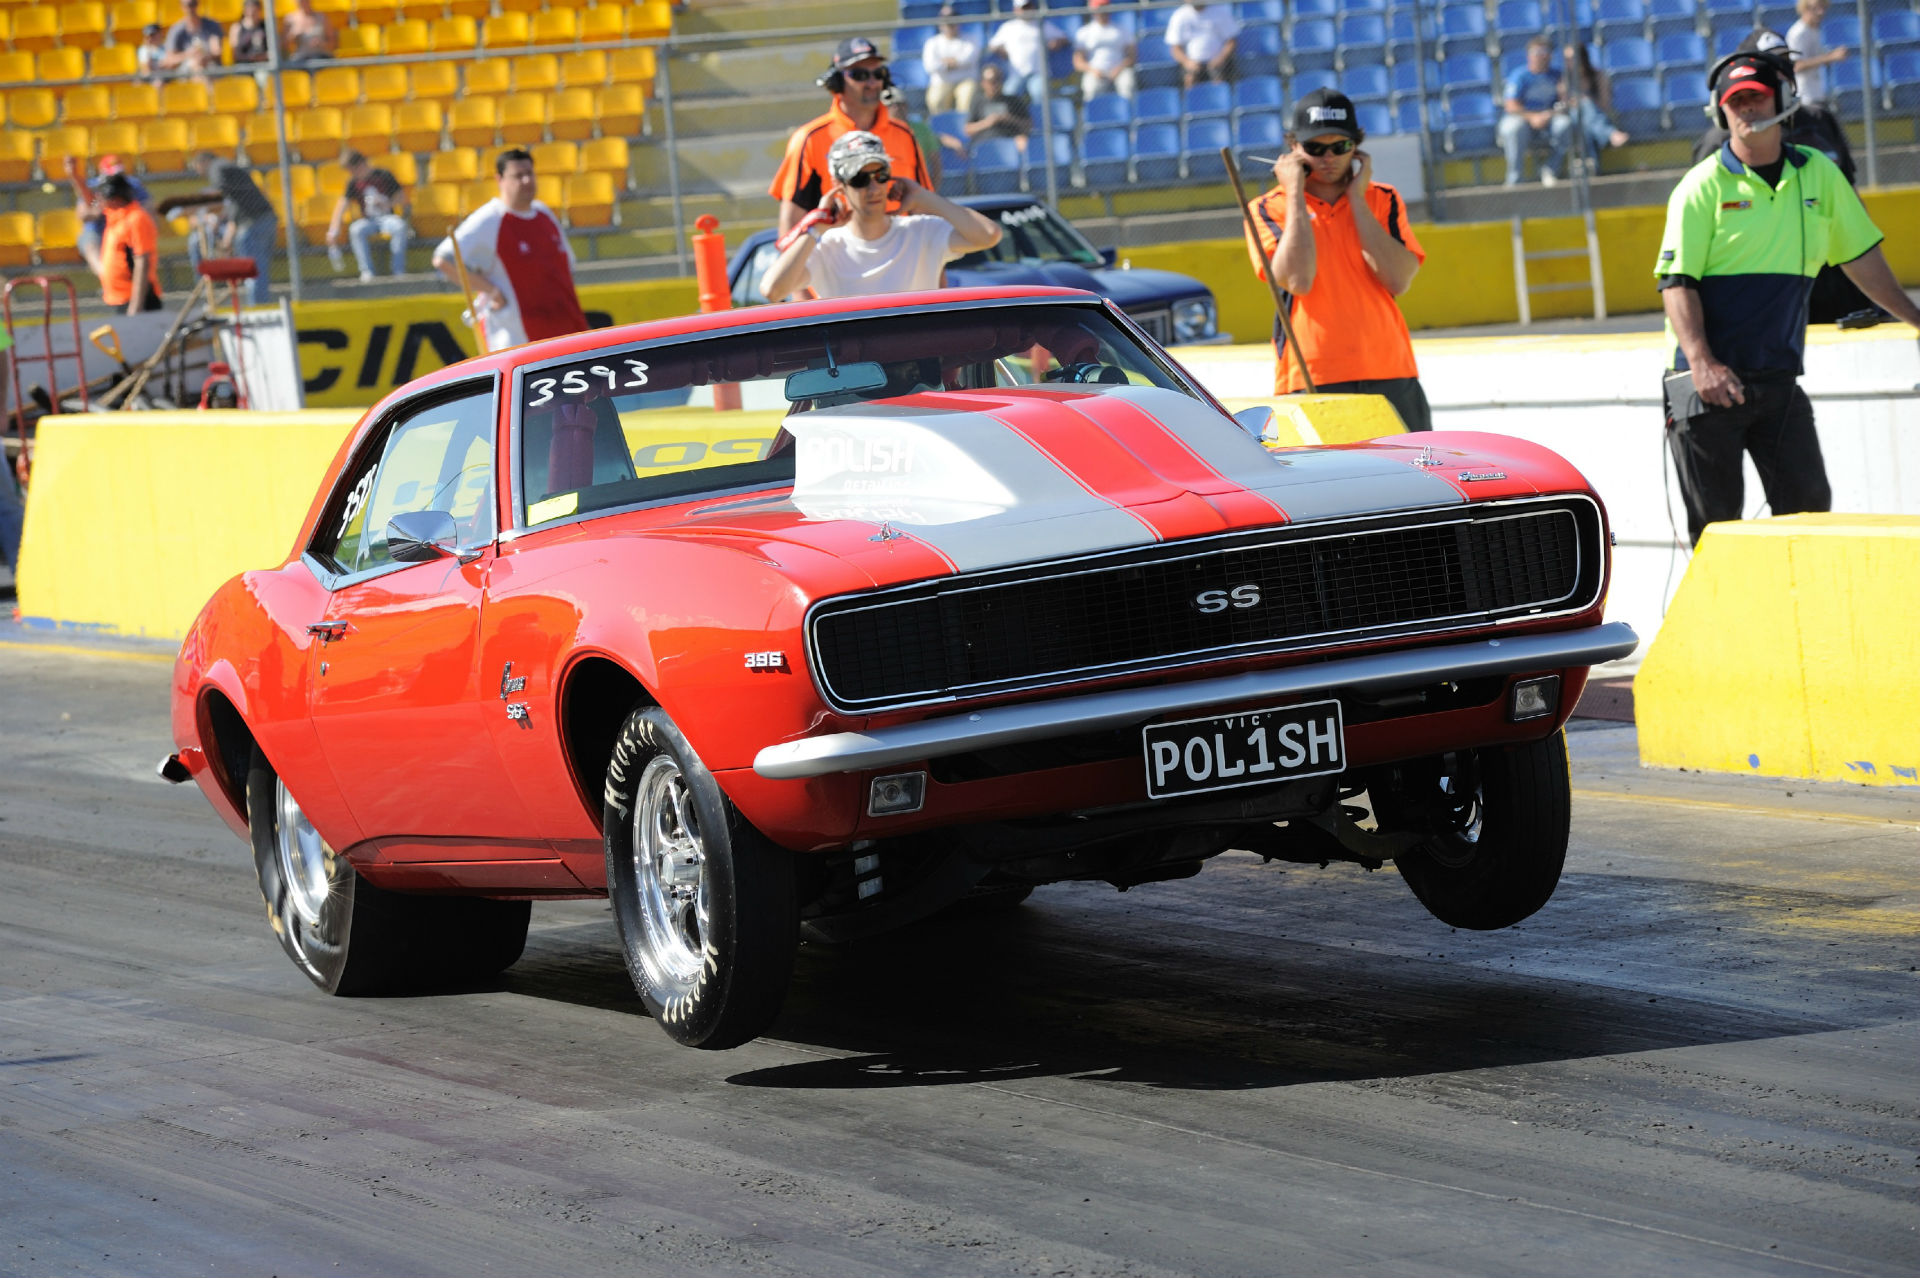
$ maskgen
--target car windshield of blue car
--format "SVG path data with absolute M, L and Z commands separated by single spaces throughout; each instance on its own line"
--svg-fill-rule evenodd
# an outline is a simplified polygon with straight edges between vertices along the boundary
M 1033 264 L 1056 262 L 1097 269 L 1105 263 L 1102 256 L 1070 223 L 1046 206 L 1037 203 L 998 210 L 992 214 L 1004 229 L 1000 240 L 990 248 L 969 253 L 951 264 L 959 269 L 976 268 L 990 262 Z
M 1194 395 L 1162 357 L 1147 350 L 1099 305 L 1011 304 L 858 318 L 824 317 L 818 322 L 609 347 L 600 354 L 519 373 L 516 452 L 523 526 L 535 526 L 589 512 L 791 485 L 794 475 L 792 437 L 782 425 L 792 415 L 854 403 L 882 403 L 933 394 L 1038 386 L 1151 386 Z M 878 364 L 886 384 L 789 403 L 786 379 L 802 370 Z M 900 412 L 927 411 L 922 398 Z

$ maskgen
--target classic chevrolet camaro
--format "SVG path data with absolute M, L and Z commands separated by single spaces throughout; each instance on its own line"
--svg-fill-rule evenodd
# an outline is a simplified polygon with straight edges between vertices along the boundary
M 1564 724 L 1593 664 L 1631 651 L 1633 632 L 1601 620 L 1610 562 L 1606 514 L 1580 475 L 1552 452 L 1495 434 L 1396 435 L 1349 447 L 1269 448 L 1260 409 L 1235 419 L 1111 302 L 1065 289 L 999 289 L 788 305 L 575 334 L 456 365 L 406 386 L 370 411 L 341 448 L 284 563 L 228 581 L 190 628 L 174 672 L 172 781 L 192 779 L 252 850 L 272 925 L 287 953 L 324 990 L 347 995 L 491 978 L 520 957 L 533 898 L 607 894 L 637 992 L 670 1036 L 693 1047 L 731 1047 L 762 1032 L 781 1008 L 800 938 L 831 944 L 948 911 L 1013 905 L 1040 883 L 1094 879 L 1122 887 L 1183 877 L 1228 848 L 1296 862 L 1392 863 L 1430 913 L 1459 928 L 1504 928 L 1540 909 L 1558 883 L 1570 828 Z

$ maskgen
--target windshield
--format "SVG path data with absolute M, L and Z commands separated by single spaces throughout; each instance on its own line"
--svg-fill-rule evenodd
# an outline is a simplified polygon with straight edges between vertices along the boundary
M 989 262 L 1027 263 L 1062 262 L 1093 268 L 1105 265 L 1102 256 L 1071 224 L 1047 206 L 1038 203 L 1003 209 L 989 215 L 995 217 L 1004 229 L 1002 237 L 993 247 L 968 254 L 951 264 L 962 268 L 977 267 Z
M 942 392 L 1063 384 L 1152 386 L 1192 394 L 1166 366 L 1096 305 L 1010 305 L 861 318 L 830 317 L 813 324 L 613 349 L 563 365 L 524 370 L 519 374 L 518 453 L 525 525 L 532 526 L 590 511 L 793 483 L 792 436 L 781 428 L 790 416 L 833 406 Z M 788 378 L 798 372 L 831 368 L 864 369 L 867 383 L 858 389 L 788 402 Z M 737 387 L 739 411 L 715 411 L 715 385 Z

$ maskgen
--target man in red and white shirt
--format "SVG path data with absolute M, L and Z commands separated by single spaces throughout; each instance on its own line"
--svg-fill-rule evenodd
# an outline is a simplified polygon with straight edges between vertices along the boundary
M 572 251 L 553 211 L 537 199 L 533 159 L 525 149 L 504 150 L 495 162 L 500 194 L 464 220 L 434 251 L 433 265 L 446 279 L 459 283 L 452 239 L 458 239 L 486 349 L 494 352 L 528 342 L 585 330 L 589 327 L 574 288 Z

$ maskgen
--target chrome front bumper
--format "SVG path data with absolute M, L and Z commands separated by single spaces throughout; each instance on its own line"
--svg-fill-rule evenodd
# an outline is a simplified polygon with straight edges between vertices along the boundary
M 1201 710 L 1218 705 L 1344 690 L 1382 692 L 1440 681 L 1591 665 L 1627 656 L 1640 642 L 1630 626 L 1618 622 L 1574 631 L 1518 635 L 1459 644 L 1380 653 L 1196 681 L 1095 693 L 1052 701 L 1013 704 L 856 733 L 822 735 L 766 747 L 755 756 L 754 772 L 771 779 L 793 779 L 877 769 L 983 749 L 1126 726 L 1170 713 Z

